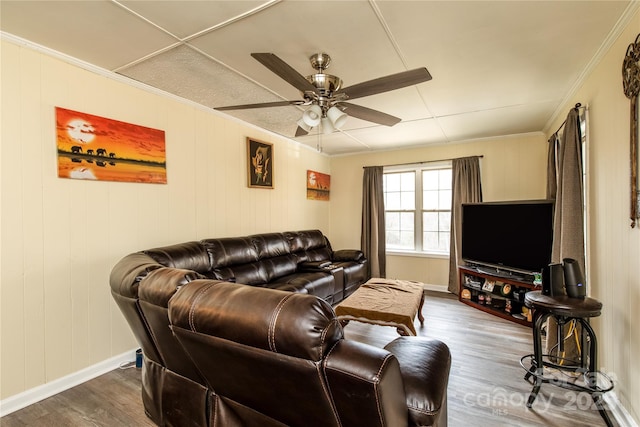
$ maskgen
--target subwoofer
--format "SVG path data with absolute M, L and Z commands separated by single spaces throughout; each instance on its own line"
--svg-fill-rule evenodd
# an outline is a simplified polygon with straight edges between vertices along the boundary
M 565 290 L 564 273 L 562 264 L 555 263 L 549 265 L 543 269 L 543 288 L 542 292 L 544 295 L 555 296 L 561 296 L 565 295 Z
M 568 296 L 574 298 L 584 298 L 586 295 L 586 287 L 584 282 L 584 278 L 580 266 L 576 260 L 569 258 L 563 259 L 564 265 L 564 278 L 566 291 Z

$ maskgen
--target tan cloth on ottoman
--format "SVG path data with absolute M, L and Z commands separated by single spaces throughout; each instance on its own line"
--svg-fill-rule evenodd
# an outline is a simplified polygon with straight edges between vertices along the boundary
M 340 319 L 349 320 L 363 320 L 370 323 L 386 325 L 406 326 L 413 335 L 417 335 L 413 322 L 420 308 L 423 295 L 423 283 L 391 279 L 373 278 L 364 284 L 352 295 L 335 307 L 336 314 Z

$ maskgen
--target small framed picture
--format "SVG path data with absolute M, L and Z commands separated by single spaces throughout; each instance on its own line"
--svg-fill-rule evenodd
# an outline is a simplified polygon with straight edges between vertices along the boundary
M 495 284 L 495 281 L 489 280 L 487 280 L 482 287 L 482 290 L 485 291 L 492 292 L 494 288 Z
M 311 170 L 307 170 L 307 199 L 313 200 L 317 200 L 328 201 L 330 198 L 330 175 L 325 174 Z
M 260 141 L 247 137 L 248 176 L 248 186 L 255 188 L 274 188 L 273 144 Z

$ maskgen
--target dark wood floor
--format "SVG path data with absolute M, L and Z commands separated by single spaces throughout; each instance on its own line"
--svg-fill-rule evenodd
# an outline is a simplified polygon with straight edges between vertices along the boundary
M 424 308 L 425 324 L 422 328 L 416 323 L 419 335 L 440 339 L 449 345 L 452 355 L 452 366 L 448 391 L 449 427 L 517 426 L 522 427 L 591 427 L 605 425 L 589 396 L 560 388 L 550 384 L 544 384 L 532 410 L 524 406 L 532 386 L 523 380 L 524 372 L 519 363 L 521 356 L 532 353 L 531 332 L 529 328 L 486 314 L 460 303 L 451 295 L 428 292 Z M 0 421 L 1 427 L 29 426 L 154 426 L 144 415 L 140 394 L 140 371 L 133 368 L 115 370 L 57 395 L 3 417 Z M 398 336 L 393 328 L 351 322 L 345 329 L 345 337 L 382 347 Z

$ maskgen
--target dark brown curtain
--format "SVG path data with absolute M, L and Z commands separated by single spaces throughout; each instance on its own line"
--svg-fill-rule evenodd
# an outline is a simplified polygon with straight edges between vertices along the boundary
M 375 277 L 386 278 L 386 260 L 385 219 L 383 185 L 383 166 L 364 167 L 363 186 L 361 238 L 361 248 L 368 261 L 370 277 Z
M 564 125 L 564 129 L 560 139 L 556 133 L 550 138 L 548 173 L 547 196 L 555 200 L 554 232 L 551 263 L 561 263 L 564 258 L 572 258 L 577 260 L 584 275 L 586 276 L 585 265 L 583 192 L 583 178 L 582 151 L 579 110 L 577 108 L 570 111 Z M 547 325 L 547 336 L 545 353 L 550 355 L 563 357 L 572 360 L 578 360 L 581 356 L 581 352 L 576 343 L 575 335 L 580 336 L 582 330 L 578 327 L 571 335 L 569 324 L 563 328 L 558 336 L 557 324 L 553 318 L 549 318 Z M 559 339 L 564 341 L 564 353 L 559 355 L 558 348 Z
M 559 139 L 556 132 L 549 140 L 548 154 L 547 177 L 547 189 L 546 193 L 547 199 L 555 199 L 557 190 L 557 152 L 559 144 Z
M 482 201 L 482 191 L 479 158 L 478 156 L 455 159 L 452 162 L 452 199 L 451 214 L 449 272 L 449 281 L 448 290 L 455 294 L 459 294 L 459 284 L 458 267 L 462 262 L 461 254 L 462 206 L 463 203 L 474 203 Z
M 585 275 L 585 257 L 583 203 L 583 174 L 580 125 L 579 120 L 579 113 L 578 109 L 572 109 L 569 113 L 565 123 L 564 129 L 558 153 L 557 185 L 555 207 L 553 247 L 552 252 L 552 262 L 559 263 L 565 258 L 572 258 L 576 260 Z

